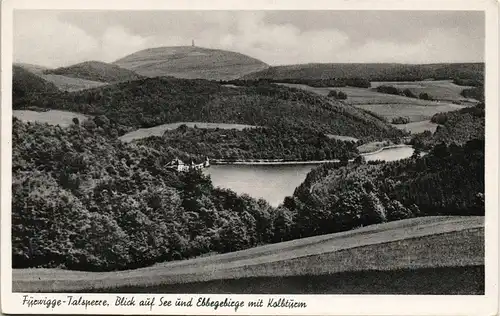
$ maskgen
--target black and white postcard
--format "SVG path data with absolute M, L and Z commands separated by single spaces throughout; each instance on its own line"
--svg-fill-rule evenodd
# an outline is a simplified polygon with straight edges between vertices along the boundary
M 498 4 L 494 1 L 205 1 L 62 1 L 8 0 L 2 2 L 1 213 L 1 309 L 6 314 L 305 315 L 495 315 L 498 307 Z

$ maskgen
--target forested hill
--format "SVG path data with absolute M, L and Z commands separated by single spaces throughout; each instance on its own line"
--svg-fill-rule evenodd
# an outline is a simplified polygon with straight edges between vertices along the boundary
M 435 114 L 431 120 L 434 123 L 440 124 L 433 134 L 428 131 L 413 136 L 411 143 L 418 149 L 428 149 L 438 144 L 443 142 L 449 145 L 452 144 L 464 144 L 468 141 L 474 139 L 480 139 L 484 140 L 485 136 L 485 107 L 484 103 L 480 103 L 473 107 L 464 108 L 456 111 Z
M 273 209 L 267 202 L 237 195 L 232 191 L 214 188 L 210 180 L 198 171 L 179 173 L 170 170 L 164 166 L 176 157 L 189 161 L 189 157 L 171 148 L 163 148 L 161 152 L 146 146 L 122 143 L 108 135 L 113 128 L 109 121 L 95 118 L 66 128 L 44 124 L 26 123 L 13 119 L 12 145 L 13 149 L 12 168 L 12 242 L 13 268 L 46 267 L 96 271 L 127 269 L 147 266 L 159 262 L 187 258 L 210 252 L 226 252 L 239 250 L 269 242 L 273 233 Z
M 120 124 L 139 128 L 155 126 L 166 123 L 193 121 L 201 122 L 246 124 L 261 126 L 271 126 L 279 123 L 295 127 L 307 127 L 324 133 L 349 136 L 365 139 L 397 138 L 403 136 L 403 132 L 393 128 L 385 122 L 364 111 L 328 99 L 306 91 L 264 83 L 231 88 L 212 81 L 179 79 L 166 77 L 158 77 L 120 83 L 82 91 L 51 96 L 42 100 L 33 100 L 22 104 L 14 103 L 17 108 L 33 106 L 63 109 L 88 114 L 104 114 L 110 119 Z
M 35 74 L 17 65 L 13 65 L 12 71 L 13 75 L 12 89 L 13 107 L 16 107 L 17 104 L 28 103 L 38 99 L 38 96 L 47 96 L 57 94 L 59 93 L 59 89 L 52 83 L 47 81 Z
M 437 145 L 424 158 L 417 155 L 405 160 L 386 163 L 362 163 L 362 161 L 346 166 L 339 164 L 325 164 L 311 171 L 302 185 L 297 188 L 293 196 L 285 199 L 285 203 L 277 211 L 281 226 L 274 229 L 280 232 L 281 236 L 275 235 L 278 240 L 285 240 L 352 229 L 356 227 L 411 217 L 431 215 L 484 215 L 484 162 L 484 140 L 475 139 L 468 142 L 462 146 L 441 144 Z
M 151 137 L 140 140 L 139 143 L 147 145 L 161 151 L 166 147 L 172 147 L 185 152 L 217 159 L 233 161 L 239 160 L 260 159 L 298 161 L 323 160 L 339 159 L 346 160 L 358 156 L 357 144 L 353 142 L 342 141 L 330 138 L 323 134 L 307 128 L 291 128 L 285 125 L 280 125 L 262 128 L 249 128 L 241 130 L 211 129 L 190 128 L 183 126 L 171 131 L 166 131 L 162 137 Z
M 415 65 L 407 64 L 389 64 L 379 63 L 375 64 L 353 63 L 346 64 L 338 63 L 324 64 L 302 64 L 270 67 L 261 71 L 255 72 L 242 77 L 242 79 L 268 79 L 276 81 L 288 79 L 308 79 L 347 78 L 363 78 L 372 81 L 410 81 L 432 79 L 438 80 L 449 79 L 470 79 L 483 81 L 484 73 L 484 63 L 430 64 Z
M 53 74 L 82 79 L 101 82 L 110 82 L 108 83 L 137 80 L 144 77 L 130 70 L 122 68 L 116 65 L 97 61 L 89 61 L 77 64 L 66 67 L 62 67 L 43 71 L 44 74 Z

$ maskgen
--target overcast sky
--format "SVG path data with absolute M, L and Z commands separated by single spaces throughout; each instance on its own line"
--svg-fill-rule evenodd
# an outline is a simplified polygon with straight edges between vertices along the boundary
M 259 59 L 271 65 L 317 62 L 385 62 L 416 63 L 449 62 L 475 62 L 484 60 L 484 17 L 483 12 L 449 11 L 233 11 L 32 11 L 15 11 L 14 16 L 14 61 L 30 63 L 53 67 L 65 66 L 87 60 L 113 61 L 136 51 L 151 47 L 189 45 L 193 39 L 198 46 L 236 51 Z

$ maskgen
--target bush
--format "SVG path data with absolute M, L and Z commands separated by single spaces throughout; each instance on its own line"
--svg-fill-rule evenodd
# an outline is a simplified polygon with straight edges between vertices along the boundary
M 341 91 L 333 90 L 331 90 L 328 95 L 328 97 L 334 98 L 336 99 L 343 100 L 347 99 L 347 94 Z
M 393 118 L 391 122 L 393 124 L 406 124 L 410 123 L 410 118 L 408 117 L 395 117 L 397 118 Z
M 433 98 L 427 93 L 420 93 L 419 95 L 419 99 L 426 100 L 432 100 Z
M 338 99 L 343 100 L 347 99 L 347 94 L 341 91 L 340 90 L 337 96 Z

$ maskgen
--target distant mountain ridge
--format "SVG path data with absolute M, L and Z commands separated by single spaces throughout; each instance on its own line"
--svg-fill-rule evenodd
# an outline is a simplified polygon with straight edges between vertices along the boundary
M 483 80 L 484 74 L 484 63 L 452 63 L 418 64 L 380 63 L 312 63 L 306 64 L 275 66 L 243 76 L 243 79 L 253 80 L 258 79 L 283 80 L 284 79 L 316 79 L 339 78 L 363 78 L 372 81 L 401 81 L 435 79 L 453 79 L 457 78 L 466 79 L 476 79 Z
M 169 76 L 186 79 L 229 80 L 239 78 L 247 74 L 262 70 L 269 67 L 266 63 L 243 54 L 224 50 L 203 48 L 195 46 L 178 46 L 176 47 L 163 47 L 151 48 L 139 51 L 119 59 L 113 63 L 123 68 L 131 70 L 141 75 L 149 77 L 165 76 Z

